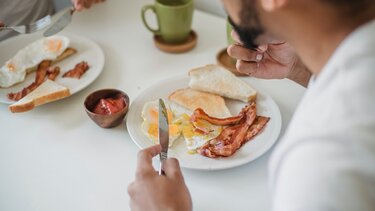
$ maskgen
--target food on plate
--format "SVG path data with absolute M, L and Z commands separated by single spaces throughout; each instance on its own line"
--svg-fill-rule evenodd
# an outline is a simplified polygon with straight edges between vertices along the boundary
M 120 111 L 125 107 L 127 106 L 126 103 L 126 101 L 123 95 L 119 94 L 113 97 L 101 99 L 99 101 L 95 107 L 93 111 L 94 113 L 102 115 L 110 115 L 116 113 Z
M 192 154 L 196 153 L 196 151 L 208 141 L 216 137 L 220 134 L 224 127 L 220 126 L 214 125 L 204 120 L 198 120 L 191 122 L 190 116 L 186 114 L 184 114 L 180 117 L 182 134 L 185 141 L 186 146 L 188 150 L 188 153 Z
M 60 73 L 60 68 L 58 67 L 51 68 L 50 65 L 51 65 L 51 61 L 49 60 L 45 60 L 40 63 L 36 72 L 35 81 L 28 86 L 22 89 L 21 91 L 13 93 L 8 93 L 7 95 L 8 99 L 15 101 L 17 101 L 21 99 L 34 90 L 44 82 L 47 78 L 54 81 L 59 73 Z
M 142 126 L 142 132 L 151 140 L 155 143 L 159 142 L 158 141 L 158 101 L 154 101 L 146 102 L 143 107 L 141 116 L 142 116 L 143 121 Z M 175 140 L 179 137 L 181 133 L 179 120 L 175 117 L 170 108 L 169 104 L 166 100 L 165 103 L 167 109 L 169 128 L 169 146 L 172 146 Z
M 63 77 L 67 77 L 80 79 L 83 74 L 89 69 L 89 66 L 87 62 L 85 61 L 81 61 L 80 63 L 76 64 L 74 68 L 70 70 L 63 74 Z
M 198 90 L 213 93 L 225 97 L 238 100 L 245 102 L 249 102 L 255 100 L 257 91 L 248 84 L 237 77 L 232 73 L 224 68 L 218 65 L 207 65 L 205 66 L 194 69 L 189 72 L 190 79 L 189 84 L 190 88 Z
M 76 49 L 68 48 L 70 41 L 68 37 L 56 35 L 47 38 L 43 38 L 31 43 L 16 53 L 16 55 L 9 59 L 0 69 L 0 87 L 6 88 L 18 83 L 24 81 L 27 73 L 34 71 L 39 64 L 43 61 L 48 60 L 55 62 L 59 61 L 75 53 Z
M 196 90 L 189 88 L 184 89 L 180 89 L 176 91 L 169 95 L 168 99 L 173 102 L 192 111 L 198 108 L 205 110 L 210 116 L 222 118 L 229 117 L 231 116 L 230 112 L 225 103 L 224 99 L 220 96 L 213 94 Z
M 268 122 L 270 118 L 267 117 L 257 116 L 256 111 L 256 104 L 257 103 L 253 102 L 245 106 L 240 113 L 239 116 L 243 116 L 239 122 L 237 119 L 232 121 L 228 121 L 229 125 L 225 128 L 222 131 L 217 137 L 212 139 L 207 142 L 201 147 L 197 150 L 201 155 L 213 158 L 220 157 L 226 157 L 230 156 L 236 152 L 243 144 L 250 140 L 260 132 Z M 199 115 L 191 118 L 193 119 L 199 119 L 205 115 L 198 114 Z M 218 121 L 217 119 L 210 121 L 211 122 Z M 207 120 L 206 115 L 203 119 Z M 227 120 L 223 120 L 224 122 Z
M 70 95 L 70 92 L 68 88 L 58 84 L 55 82 L 48 79 L 45 81 L 38 87 L 19 101 L 9 106 L 10 111 L 14 113 L 20 112 L 24 112 L 32 109 L 37 106 L 61 99 L 66 97 Z

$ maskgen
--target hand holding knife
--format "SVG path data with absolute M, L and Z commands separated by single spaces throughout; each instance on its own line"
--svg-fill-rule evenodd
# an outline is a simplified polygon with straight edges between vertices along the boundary
M 169 137 L 169 131 L 168 116 L 164 101 L 161 99 L 159 99 L 158 118 L 158 137 L 159 143 L 161 146 L 161 152 L 159 156 L 160 160 L 159 175 L 164 174 L 162 169 L 163 161 L 167 159 L 168 155 Z

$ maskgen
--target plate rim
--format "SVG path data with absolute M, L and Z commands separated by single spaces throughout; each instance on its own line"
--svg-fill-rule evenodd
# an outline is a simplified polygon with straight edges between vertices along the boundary
M 272 148 L 280 137 L 282 126 L 282 118 L 279 106 L 277 104 L 266 92 L 257 90 L 261 95 L 266 97 L 273 104 L 276 112 L 277 118 L 273 117 L 277 130 L 272 136 L 273 141 L 269 142 L 266 145 L 262 146 L 261 150 L 255 151 L 258 153 L 254 156 L 251 156 L 250 159 L 241 159 L 241 162 L 231 163 L 213 167 L 195 166 L 186 166 L 180 161 L 181 168 L 194 170 L 211 171 L 222 170 L 236 167 L 247 164 L 259 158 Z M 130 105 L 128 114 L 126 120 L 126 129 L 131 139 L 134 143 L 140 150 L 145 148 L 139 143 L 134 139 L 135 135 L 128 117 L 132 115 L 132 111 L 136 112 L 135 111 L 134 107 L 137 106 L 137 101 L 140 101 L 141 97 L 146 93 L 150 92 L 150 90 L 154 90 L 155 87 L 166 83 L 170 83 L 171 81 L 184 80 L 188 80 L 188 76 L 185 74 L 181 74 L 179 75 L 175 75 L 171 77 L 167 77 L 162 79 L 157 82 L 155 82 L 138 93 L 137 96 Z M 225 159 L 224 157 L 220 159 Z M 188 87 L 188 84 L 185 85 Z

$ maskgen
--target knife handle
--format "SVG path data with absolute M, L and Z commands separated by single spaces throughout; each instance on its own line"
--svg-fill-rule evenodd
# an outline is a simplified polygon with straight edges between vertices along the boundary
M 162 166 L 163 168 L 163 161 L 167 159 L 167 153 L 165 152 L 161 152 L 159 155 L 160 160 L 159 158 L 160 163 L 159 168 L 159 175 L 164 175 L 164 172 Z

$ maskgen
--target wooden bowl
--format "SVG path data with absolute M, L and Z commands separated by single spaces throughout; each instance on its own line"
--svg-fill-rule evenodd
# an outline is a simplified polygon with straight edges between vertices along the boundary
M 124 92 L 119 90 L 113 89 L 103 89 L 94 92 L 88 95 L 84 101 L 84 105 L 86 112 L 91 119 L 99 126 L 103 128 L 110 128 L 118 126 L 123 120 L 128 110 L 129 106 L 129 99 L 128 95 Z M 123 108 L 119 111 L 115 113 L 107 115 L 97 114 L 93 112 L 93 111 L 95 107 L 101 99 L 113 97 L 118 96 L 118 95 L 123 96 L 125 100 L 125 107 Z

